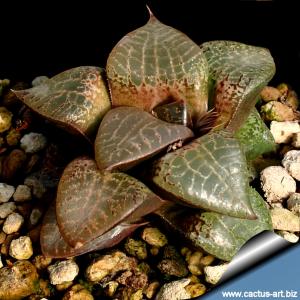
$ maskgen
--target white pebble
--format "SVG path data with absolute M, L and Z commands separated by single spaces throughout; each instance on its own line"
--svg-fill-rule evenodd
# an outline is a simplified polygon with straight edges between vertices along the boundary
M 2 229 L 6 234 L 10 234 L 16 232 L 18 232 L 24 222 L 24 220 L 23 216 L 18 213 L 11 213 L 6 219 L 3 225 L 3 229 Z
M 8 203 L 4 203 L 0 205 L 0 218 L 4 219 L 5 218 L 10 214 L 15 211 L 16 207 L 15 203 L 11 202 L 6 202 Z
M 260 175 L 261 183 L 262 188 L 265 194 L 265 196 L 268 202 L 282 202 L 286 198 L 296 191 L 296 182 L 288 173 L 283 167 L 279 166 L 271 166 L 266 168 L 262 171 Z
M 297 180 L 300 180 L 300 150 L 290 150 L 292 151 L 288 151 L 284 156 L 283 161 L 282 159 L 282 164 L 291 176 Z
M 273 228 L 277 230 L 280 230 L 292 232 L 299 232 L 300 230 L 300 217 L 294 214 L 290 211 L 288 209 L 282 208 L 275 208 L 270 210 Z
M 0 203 L 3 203 L 9 201 L 10 197 L 11 198 L 15 191 L 15 188 L 12 186 L 5 183 L 0 183 Z
M 159 291 L 155 299 L 158 300 L 173 300 L 190 299 L 191 295 L 185 290 L 185 287 L 190 283 L 190 279 L 180 279 L 182 280 L 173 281 L 169 283 L 164 284 Z
M 286 240 L 290 242 L 291 243 L 297 243 L 299 241 L 299 237 L 295 234 L 287 231 L 278 231 L 278 234 Z
M 16 259 L 21 260 L 25 260 L 30 258 L 33 254 L 32 244 L 31 239 L 27 236 L 22 236 L 17 239 L 12 240 L 9 250 L 9 255 Z
M 282 122 L 272 121 L 270 125 L 270 130 L 273 136 L 275 141 L 277 144 L 284 143 L 289 143 L 291 139 L 292 139 L 294 134 L 300 132 L 300 127 L 297 121 L 288 121 Z
M 294 213 L 299 216 L 300 216 L 300 193 L 295 193 L 291 195 L 287 201 L 287 208 Z
M 26 185 L 18 185 L 14 194 L 13 193 L 13 198 L 16 202 L 20 202 L 27 201 L 31 200 L 31 188 Z
M 296 148 L 300 148 L 300 132 L 296 132 L 298 133 L 294 133 L 292 138 L 293 142 L 292 140 L 292 145 Z
M 21 145 L 21 148 L 27 153 L 35 153 L 45 148 L 46 144 L 47 144 L 47 140 L 43 134 L 31 132 L 32 133 L 26 134 L 24 135 L 20 141 Z
M 60 284 L 67 282 L 73 281 L 76 276 L 77 276 L 79 272 L 79 268 L 77 264 L 72 260 L 68 260 L 64 261 L 60 261 L 48 267 L 48 268 L 50 279 L 51 284 L 55 285 Z
M 204 267 L 205 280 L 209 283 L 213 284 L 217 284 L 221 278 L 224 273 L 225 273 L 227 269 L 229 264 L 227 263 L 225 264 L 214 266 L 208 266 Z

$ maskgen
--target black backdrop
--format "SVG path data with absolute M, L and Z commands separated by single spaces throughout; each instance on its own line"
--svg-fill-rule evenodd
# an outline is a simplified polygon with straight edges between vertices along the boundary
M 39 75 L 51 76 L 72 67 L 87 65 L 105 66 L 107 56 L 114 45 L 123 35 L 132 30 L 147 23 L 148 15 L 145 5 L 147 2 L 154 13 L 161 21 L 186 33 L 197 43 L 217 39 L 224 39 L 233 40 L 269 48 L 275 60 L 277 67 L 277 74 L 272 82 L 276 83 L 281 80 L 290 82 L 299 92 L 300 52 L 299 42 L 300 38 L 300 28 L 299 11 L 296 6 L 297 1 L 292 2 L 284 1 L 221 1 L 223 2 L 197 0 L 193 1 L 189 0 L 171 1 L 164 0 L 134 1 L 128 1 L 100 0 L 96 1 L 82 0 L 79 4 L 74 1 L 70 3 L 47 1 L 36 3 L 29 1 L 23 1 L 19 3 L 1 1 L 0 8 L 0 78 L 9 78 L 15 80 L 30 80 Z

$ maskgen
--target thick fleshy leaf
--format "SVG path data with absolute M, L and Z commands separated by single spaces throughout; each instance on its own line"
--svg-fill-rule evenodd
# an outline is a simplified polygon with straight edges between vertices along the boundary
M 193 118 L 201 115 L 207 111 L 207 93 L 208 69 L 206 60 L 198 45 L 181 32 L 163 24 L 150 13 L 150 19 L 146 25 L 134 31 L 129 33 L 121 39 L 111 52 L 108 59 L 106 68 L 112 97 L 112 102 L 114 106 L 135 106 L 150 112 L 158 105 L 176 101 L 184 101 L 187 105 Z
M 267 230 L 272 230 L 272 226 L 269 211 L 264 200 L 253 188 L 249 188 L 249 197 L 254 211 L 257 216 L 257 220 L 249 220 L 231 217 L 217 213 L 207 212 L 200 212 L 187 208 L 180 207 L 179 205 L 173 205 L 164 207 L 156 213 L 173 229 L 189 240 L 195 246 L 201 248 L 210 254 L 226 261 L 230 261 L 243 245 L 251 238 L 261 232 Z
M 246 121 L 239 130 L 235 133 L 235 137 L 239 140 L 245 153 L 247 160 L 252 160 L 263 154 L 271 152 L 276 149 L 276 145 L 273 137 L 270 131 L 261 118 L 259 114 L 255 108 L 251 113 Z
M 154 163 L 153 176 L 153 181 L 161 190 L 166 192 L 168 197 L 177 199 L 187 205 L 236 217 L 243 218 L 254 219 L 255 215 L 252 210 L 247 194 L 248 182 L 248 177 L 246 161 L 238 141 L 234 138 L 228 137 L 224 131 L 210 133 L 194 140 L 184 147 L 166 155 Z
M 150 114 L 140 109 L 133 107 L 120 107 L 111 110 L 106 114 L 99 128 L 95 142 L 95 157 L 97 164 L 100 169 L 113 170 L 126 170 L 144 160 L 148 159 L 172 144 L 178 141 L 184 141 L 188 138 L 193 137 L 193 131 L 182 125 L 171 124 L 160 120 L 154 117 Z
M 180 101 L 176 101 L 171 103 L 160 105 L 153 109 L 153 115 L 160 119 L 170 123 L 180 124 L 188 127 L 192 127 L 192 119 L 189 111 L 185 103 Z
M 110 101 L 104 77 L 104 70 L 97 67 L 84 66 L 71 69 L 61 73 L 55 76 L 41 84 L 30 89 L 18 91 L 14 91 L 17 96 L 28 106 L 36 112 L 49 120 L 73 133 L 82 134 L 89 138 L 94 134 L 103 116 L 110 108 Z
M 47 257 L 58 258 L 63 258 L 81 255 L 88 252 L 104 249 L 112 247 L 122 241 L 126 237 L 132 233 L 138 228 L 144 225 L 146 223 L 140 223 L 132 224 L 124 222 L 116 226 L 107 232 L 91 241 L 85 243 L 82 247 L 78 248 L 74 248 L 68 245 L 64 240 L 60 233 L 58 225 L 56 220 L 55 203 L 53 203 L 49 208 L 44 218 L 40 236 L 41 249 L 43 254 Z
M 235 131 L 244 123 L 255 105 L 256 99 L 262 89 L 271 79 L 275 73 L 275 65 L 272 57 L 267 49 L 230 41 L 211 41 L 203 44 L 200 47 L 206 57 L 209 67 L 210 105 L 215 108 L 219 116 L 215 124 L 217 128 L 222 128 L 226 127 L 230 130 Z
M 59 183 L 56 201 L 56 209 L 57 219 L 61 234 L 67 243 L 71 246 L 77 248 L 105 233 L 126 219 L 130 216 L 137 219 L 157 209 L 162 205 L 163 201 L 138 180 L 124 173 L 118 173 L 102 172 L 98 169 L 95 161 L 86 157 L 81 157 L 72 161 L 65 169 Z

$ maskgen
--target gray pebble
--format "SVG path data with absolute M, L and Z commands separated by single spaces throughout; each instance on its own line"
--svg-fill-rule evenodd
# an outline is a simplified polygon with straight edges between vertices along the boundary
M 12 196 L 14 194 L 15 190 L 14 186 L 9 185 L 5 183 L 0 183 L 0 203 L 3 203 L 9 201 L 9 200 Z
M 43 134 L 32 132 L 28 134 L 25 134 L 20 141 L 21 145 L 21 148 L 27 153 L 35 153 L 45 148 L 47 143 L 47 139 L 46 138 Z
M 4 203 L 0 205 L 0 218 L 4 219 L 5 218 L 10 214 L 16 210 L 16 206 L 15 203 L 11 202 L 6 202 L 8 203 Z
M 18 232 L 24 222 L 24 220 L 23 216 L 18 213 L 14 213 L 16 212 L 12 213 L 6 218 L 6 219 L 3 225 L 3 226 L 2 230 L 7 234 Z
M 77 264 L 72 260 L 66 260 L 64 261 L 59 261 L 54 264 L 49 266 L 48 268 L 50 280 L 51 284 L 56 285 L 61 284 L 67 282 L 73 281 L 76 276 L 77 276 L 79 272 L 79 268 Z
M 31 200 L 31 188 L 26 185 L 18 185 L 14 194 L 13 193 L 13 198 L 16 202 L 20 202 L 27 201 Z

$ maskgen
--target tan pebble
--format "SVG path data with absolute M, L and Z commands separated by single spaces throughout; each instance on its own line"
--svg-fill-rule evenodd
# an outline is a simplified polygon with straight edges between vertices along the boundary
M 13 115 L 11 112 L 4 107 L 0 107 L 0 133 L 7 131 L 11 126 L 11 123 Z
M 300 150 L 290 150 L 292 151 L 288 151 L 284 156 L 283 161 L 282 159 L 282 164 L 284 167 L 292 177 L 299 181 L 300 179 Z
M 273 226 L 274 229 L 287 231 L 292 232 L 299 232 L 300 230 L 300 217 L 296 215 L 287 209 L 283 208 L 275 208 L 270 210 L 271 217 Z
M 283 167 L 279 166 L 272 166 L 264 169 L 260 174 L 261 184 L 263 190 L 266 198 L 268 202 L 281 202 L 285 199 L 289 197 L 290 195 L 296 191 L 296 182 L 288 173 Z
M 151 255 L 153 256 L 157 256 L 159 253 L 160 249 L 157 247 L 151 247 L 150 250 Z
M 193 265 L 199 265 L 202 257 L 203 255 L 203 253 L 198 251 L 194 252 L 190 255 L 190 256 L 188 260 L 187 259 L 188 264 Z
M 0 203 L 8 202 L 12 196 L 14 194 L 15 190 L 14 186 L 9 185 L 5 183 L 0 183 Z
M 31 188 L 26 185 L 18 185 L 14 194 L 13 197 L 16 202 L 20 202 L 29 201 L 31 200 Z
M 76 276 L 77 276 L 79 272 L 79 268 L 77 264 L 73 260 L 69 259 L 71 260 L 57 261 L 55 264 L 51 265 L 47 268 L 49 272 L 49 276 L 51 284 L 55 285 L 60 284 L 67 282 L 73 281 Z
M 72 287 L 63 297 L 62 300 L 93 300 L 94 298 L 90 292 L 80 284 L 77 284 L 73 286 Z
M 0 245 L 4 242 L 6 238 L 6 234 L 2 231 L 0 231 Z
M 186 291 L 189 293 L 192 298 L 196 297 L 200 297 L 202 295 L 206 292 L 206 288 L 204 284 L 200 283 L 192 283 L 185 287 Z
M 68 282 L 64 282 L 60 284 L 55 285 L 56 290 L 58 291 L 62 291 L 66 290 L 73 285 L 73 281 L 66 281 Z
M 300 148 L 300 132 L 296 132 L 298 133 L 294 133 L 292 137 L 292 145 L 296 148 Z
M 267 102 L 270 101 L 278 101 L 282 94 L 281 93 L 277 88 L 269 86 L 267 86 L 263 88 L 260 94 L 261 97 L 263 101 Z
M 211 255 L 207 255 L 203 257 L 202 256 L 200 263 L 205 266 L 208 266 L 212 264 L 215 259 L 215 257 Z
M 33 262 L 33 263 L 38 270 L 42 270 L 47 268 L 51 263 L 52 262 L 52 258 L 48 257 L 43 256 L 45 255 L 38 255 L 34 257 Z
M 145 228 L 142 233 L 142 239 L 152 246 L 158 247 L 162 247 L 166 245 L 168 242 L 167 238 L 166 237 L 158 228 L 152 227 L 147 227 L 149 228 Z
M 140 240 L 136 240 L 132 238 L 127 238 L 127 239 L 124 246 L 126 251 L 129 255 L 134 256 L 141 260 L 143 260 L 147 258 L 147 251 L 146 244 L 145 242 Z
M 0 204 L 0 218 L 4 219 L 10 214 L 16 210 L 16 206 L 15 203 L 11 202 L 7 202 L 7 203 Z
M 294 213 L 300 217 L 300 193 L 293 193 L 289 198 L 287 201 L 287 208 Z
M 11 213 L 6 219 L 3 225 L 2 231 L 8 234 L 14 233 L 19 231 L 24 222 L 24 218 L 18 213 L 14 213 Z
M 143 290 L 138 290 L 131 294 L 130 299 L 131 300 L 142 300 L 143 298 Z
M 189 270 L 192 274 L 197 276 L 202 275 L 202 271 L 200 266 L 196 265 L 194 265 L 190 264 L 189 266 L 188 264 L 188 268 Z
M 300 127 L 298 122 L 296 121 L 288 121 L 282 122 L 272 121 L 270 125 L 270 130 L 273 136 L 276 143 L 278 144 L 285 143 L 289 143 L 293 137 L 294 134 L 300 132 Z
M 149 299 L 152 299 L 155 295 L 157 292 L 160 285 L 161 284 L 157 281 L 153 281 L 155 282 L 150 283 L 147 287 L 144 292 L 145 296 Z
M 14 146 L 18 145 L 19 142 L 21 138 L 21 133 L 15 129 L 13 128 L 12 127 L 6 136 L 6 141 L 9 146 Z
M 14 234 L 7 235 L 7 236 L 4 242 L 2 243 L 1 248 L 1 254 L 5 255 L 6 257 L 9 253 L 9 248 L 12 240 L 18 238 L 19 234 L 20 233 L 12 233 Z
M 4 159 L 2 167 L 2 176 L 4 180 L 8 181 L 17 176 L 18 172 L 19 173 L 23 166 L 25 162 L 27 157 L 25 153 L 25 152 L 20 149 L 15 149 L 10 152 L 8 156 Z
M 37 285 L 39 284 L 39 280 L 37 272 L 34 266 L 28 261 L 24 260 L 25 261 L 18 261 L 10 267 L 4 267 L 0 269 L 0 299 L 7 299 L 5 300 L 14 299 L 23 299 L 28 296 L 36 292 Z
M 280 122 L 289 121 L 293 121 L 297 118 L 292 108 L 280 102 L 275 101 L 271 101 L 261 107 L 261 114 L 263 119 L 267 121 L 276 121 Z
M 115 293 L 119 285 L 120 284 L 116 281 L 112 281 L 108 282 L 108 283 L 105 288 L 105 292 L 107 296 L 112 297 L 113 297 L 113 296 Z
M 297 243 L 299 240 L 299 236 L 296 235 L 296 234 L 286 231 L 278 231 L 277 233 L 283 238 L 291 243 Z
M 11 241 L 9 251 L 9 255 L 16 259 L 21 260 L 29 259 L 33 254 L 33 250 L 31 240 L 28 236 L 22 236 L 18 238 Z
M 186 247 L 184 247 L 180 250 L 181 254 L 182 255 L 186 257 L 187 255 L 191 255 L 192 251 L 188 248 Z
M 221 278 L 224 273 L 225 273 L 227 269 L 229 264 L 227 263 L 224 264 L 215 266 L 208 266 L 204 267 L 204 272 L 206 281 L 209 283 L 213 284 L 217 284 Z

